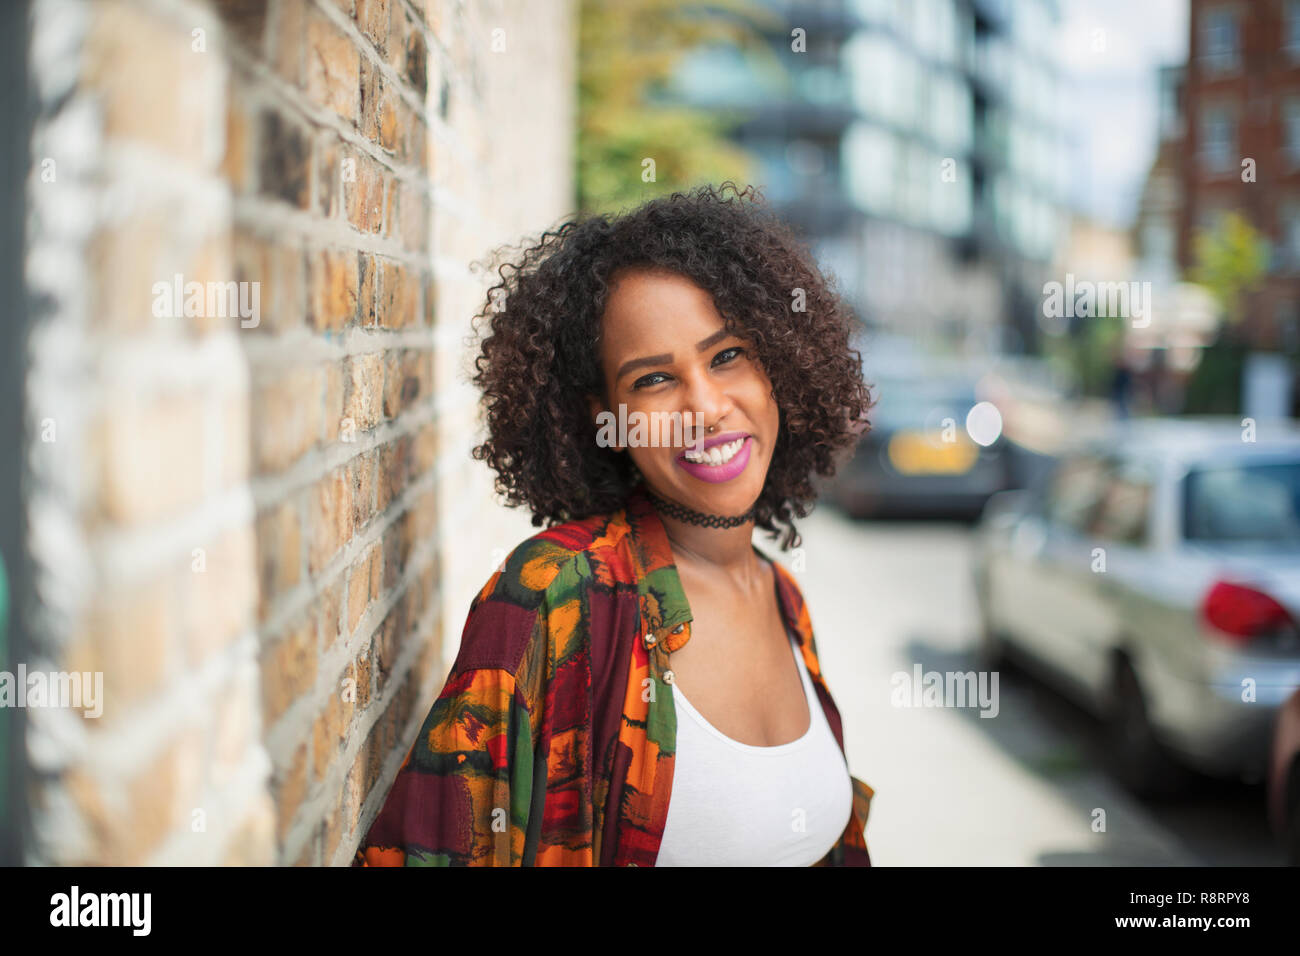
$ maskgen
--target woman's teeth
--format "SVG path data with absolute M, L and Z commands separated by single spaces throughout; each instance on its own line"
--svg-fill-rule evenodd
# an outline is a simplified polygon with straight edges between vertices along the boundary
M 684 457 L 688 462 L 716 466 L 726 463 L 738 452 L 746 439 L 742 437 L 726 444 L 716 445 L 703 452 L 686 451 Z

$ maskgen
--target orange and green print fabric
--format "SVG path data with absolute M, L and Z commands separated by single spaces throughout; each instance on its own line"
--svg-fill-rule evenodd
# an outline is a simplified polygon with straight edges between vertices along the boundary
M 428 714 L 353 862 L 359 866 L 565 865 L 570 866 L 654 866 L 665 825 L 674 769 L 676 718 L 671 685 L 664 680 L 669 654 L 689 640 L 691 615 L 663 525 L 640 485 L 619 512 L 558 524 L 518 545 L 473 601 L 450 675 Z M 780 607 L 788 629 L 796 638 L 823 710 L 843 754 L 842 722 L 820 670 L 808 612 L 791 574 L 773 561 Z M 873 788 L 853 777 L 852 813 L 843 834 L 817 866 L 871 866 L 864 833 Z

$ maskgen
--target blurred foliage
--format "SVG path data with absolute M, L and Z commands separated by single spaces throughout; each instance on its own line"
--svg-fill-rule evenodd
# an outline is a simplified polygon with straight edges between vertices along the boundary
M 762 58 L 771 54 L 757 27 L 783 24 L 773 12 L 748 0 L 717 0 L 699 3 L 680 0 L 581 0 L 579 34 L 577 177 L 577 200 L 580 213 L 614 212 L 699 183 L 732 179 L 742 184 L 752 181 L 754 166 L 751 156 L 726 138 L 743 116 L 653 101 L 656 94 L 665 87 L 682 58 L 693 51 L 722 43 Z M 643 182 L 643 160 L 655 160 L 655 182 Z
M 1068 334 L 1061 336 L 1044 336 L 1044 354 L 1050 366 L 1062 373 L 1073 383 L 1078 394 L 1101 397 L 1109 395 L 1117 365 L 1120 360 L 1124 335 L 1124 319 L 1108 314 L 1108 302 L 1102 298 L 1099 302 L 1097 315 L 1074 318 Z
M 1253 227 L 1243 213 L 1232 211 L 1221 217 L 1212 229 L 1196 231 L 1193 242 L 1194 264 L 1188 277 L 1207 289 L 1222 311 L 1225 319 L 1214 340 L 1202 350 L 1201 360 L 1187 381 L 1183 409 L 1186 414 L 1238 414 L 1241 410 L 1244 369 L 1248 348 L 1242 337 L 1242 320 L 1245 314 L 1248 294 L 1259 288 L 1268 268 L 1270 245 L 1265 235 Z
M 1245 294 L 1258 288 L 1267 268 L 1270 251 L 1268 241 L 1240 212 L 1232 211 L 1223 216 L 1211 230 L 1198 230 L 1194 238 L 1194 265 L 1189 278 L 1207 289 L 1223 311 L 1229 325 L 1238 326 L 1244 312 Z
M 1185 414 L 1236 414 L 1240 412 L 1244 368 L 1247 349 L 1244 344 L 1230 340 L 1221 329 L 1216 340 L 1203 349 L 1199 363 L 1188 379 L 1183 410 Z

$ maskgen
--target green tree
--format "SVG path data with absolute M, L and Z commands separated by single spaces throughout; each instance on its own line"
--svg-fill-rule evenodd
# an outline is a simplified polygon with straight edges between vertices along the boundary
M 1234 414 L 1239 412 L 1244 365 L 1247 348 L 1241 333 L 1247 294 L 1257 289 L 1266 270 L 1269 253 L 1269 242 L 1241 213 L 1234 211 L 1223 216 L 1212 229 L 1198 231 L 1194 238 L 1194 265 L 1189 278 L 1207 289 L 1218 305 L 1226 321 L 1214 339 L 1202 352 L 1201 360 L 1188 381 L 1183 409 L 1190 414 Z
M 578 100 L 577 203 L 583 213 L 612 212 L 701 182 L 750 181 L 754 170 L 751 156 L 726 138 L 742 115 L 654 102 L 684 56 L 695 50 L 719 43 L 740 48 L 758 58 L 773 62 L 757 27 L 781 23 L 775 14 L 746 0 L 718 0 L 700 3 L 677 0 L 584 0 L 580 3 Z M 654 160 L 655 181 L 642 181 L 645 159 Z
M 1269 253 L 1269 242 L 1241 213 L 1234 211 L 1222 217 L 1213 229 L 1198 231 L 1194 238 L 1194 265 L 1191 276 L 1192 281 L 1204 286 L 1218 303 L 1230 326 L 1238 327 L 1244 314 L 1246 294 L 1257 289 L 1267 268 Z

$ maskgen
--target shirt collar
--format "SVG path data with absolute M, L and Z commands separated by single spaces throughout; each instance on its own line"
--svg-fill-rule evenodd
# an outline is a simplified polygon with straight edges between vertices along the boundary
M 670 653 L 685 645 L 690 637 L 690 623 L 693 618 L 675 563 L 666 531 L 648 495 L 644 483 L 639 483 L 629 494 L 625 508 L 642 614 L 648 630 L 656 632 L 665 650 Z M 807 644 L 810 634 L 810 623 L 798 588 L 780 563 L 772 561 L 779 607 L 787 629 L 801 644 Z M 755 545 L 753 550 L 764 560 L 769 560 Z

